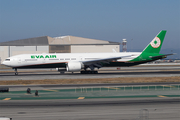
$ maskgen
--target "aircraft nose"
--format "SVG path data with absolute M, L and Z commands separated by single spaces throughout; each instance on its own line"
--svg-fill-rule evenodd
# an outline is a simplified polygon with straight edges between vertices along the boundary
M 2 64 L 6 66 L 11 67 L 12 61 L 11 63 L 12 59 L 10 58 L 5 59 L 2 63 Z
M 4 61 L 3 60 L 2 65 L 6 65 L 6 62 Z
M 6 61 L 6 60 L 2 62 L 3 65 L 8 66 L 10 65 L 10 61 Z

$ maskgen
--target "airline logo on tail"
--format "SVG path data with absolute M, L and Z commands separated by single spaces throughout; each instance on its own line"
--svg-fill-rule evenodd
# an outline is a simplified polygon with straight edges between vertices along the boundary
M 158 48 L 161 44 L 161 40 L 157 37 L 156 37 L 150 42 L 152 43 L 150 43 L 153 48 Z

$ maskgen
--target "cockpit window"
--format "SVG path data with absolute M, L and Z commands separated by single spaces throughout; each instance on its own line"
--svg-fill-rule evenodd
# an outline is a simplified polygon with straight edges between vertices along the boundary
M 5 61 L 10 61 L 10 59 L 5 59 Z

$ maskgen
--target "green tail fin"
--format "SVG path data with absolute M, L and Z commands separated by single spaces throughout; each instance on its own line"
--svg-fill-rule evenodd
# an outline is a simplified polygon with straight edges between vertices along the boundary
M 150 43 L 143 51 L 138 57 L 130 61 L 133 62 L 146 61 L 150 61 L 157 60 L 157 57 L 156 59 L 153 57 L 157 56 L 156 57 L 161 55 L 163 54 L 159 54 L 162 44 L 163 43 L 166 32 L 166 30 L 162 30 Z M 158 59 L 160 59 L 159 56 Z
M 145 53 L 143 52 L 148 53 L 158 53 L 158 55 L 161 49 L 161 47 L 163 43 L 166 32 L 166 30 L 163 30 L 159 32 L 159 33 L 150 43 L 143 51 L 142 53 Z

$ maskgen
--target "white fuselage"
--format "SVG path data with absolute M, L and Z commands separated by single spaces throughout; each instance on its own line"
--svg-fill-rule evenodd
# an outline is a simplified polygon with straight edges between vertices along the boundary
M 61 63 L 76 62 L 76 61 L 80 62 L 84 63 L 82 62 L 88 61 L 101 59 L 108 58 L 119 57 L 124 56 L 128 56 L 117 60 L 117 61 L 122 62 L 130 61 L 131 60 L 135 58 L 141 54 L 141 52 L 123 52 L 121 53 L 59 53 L 53 54 L 48 53 L 38 54 L 25 54 L 13 56 L 6 59 L 3 63 L 3 64 L 7 66 L 16 68 L 17 67 L 33 65 L 44 64 Z

